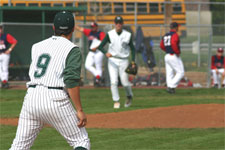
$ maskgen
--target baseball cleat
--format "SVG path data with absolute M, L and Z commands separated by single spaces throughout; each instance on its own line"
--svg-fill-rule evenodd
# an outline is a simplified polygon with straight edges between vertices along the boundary
M 114 105 L 114 109 L 119 109 L 120 107 L 120 103 L 119 102 L 115 102 Z
M 130 96 L 129 95 L 124 105 L 125 108 L 126 106 L 126 108 L 131 106 L 132 101 L 132 97 Z
M 2 82 L 2 88 L 7 89 L 9 88 L 9 83 L 7 82 Z
M 213 88 L 214 86 L 214 88 L 218 88 L 218 84 L 214 84 Z
M 169 88 L 168 87 L 167 92 L 171 94 L 175 94 L 175 88 Z

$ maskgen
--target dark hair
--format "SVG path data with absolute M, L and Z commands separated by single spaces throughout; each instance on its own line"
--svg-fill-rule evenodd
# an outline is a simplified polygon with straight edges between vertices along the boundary
M 179 25 L 177 22 L 173 22 L 170 24 L 170 28 L 173 29 L 180 26 Z
M 73 30 L 73 29 L 62 30 L 60 29 L 55 29 L 55 35 L 57 36 L 66 35 L 66 36 L 70 34 Z

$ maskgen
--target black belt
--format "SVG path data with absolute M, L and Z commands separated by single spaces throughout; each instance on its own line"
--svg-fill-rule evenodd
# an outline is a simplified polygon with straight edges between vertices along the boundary
M 65 88 L 61 87 L 47 87 L 48 89 L 52 89 L 63 90 Z M 32 88 L 36 88 L 37 85 L 30 85 L 27 87 Z

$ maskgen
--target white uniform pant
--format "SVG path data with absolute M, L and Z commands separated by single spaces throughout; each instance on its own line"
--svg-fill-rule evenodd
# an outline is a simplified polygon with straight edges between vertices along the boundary
M 90 51 L 87 56 L 86 59 L 85 64 L 85 68 L 89 71 L 96 77 L 98 74 L 101 78 L 102 74 L 102 61 L 104 54 L 100 51 L 98 50 L 95 52 Z M 94 66 L 95 64 L 95 68 Z
M 40 86 L 36 86 L 36 88 L 28 88 L 27 94 L 26 94 L 20 115 L 16 136 L 11 146 L 10 150 L 29 150 L 40 131 L 43 127 L 44 123 L 50 124 L 53 127 L 62 135 L 73 148 L 80 147 L 80 146 L 85 148 L 90 149 L 90 144 L 89 140 L 88 135 L 85 128 L 81 128 L 77 127 L 78 119 L 76 116 L 76 112 L 67 95 L 63 90 L 52 89 L 48 89 L 47 87 Z
M 1 81 L 5 81 L 4 80 L 8 81 L 8 74 L 9 74 L 8 70 L 10 57 L 10 54 L 7 54 L 3 53 L 1 54 L 0 55 L 0 77 Z
M 181 59 L 181 58 L 174 54 L 173 55 L 169 54 L 166 54 L 165 57 L 166 74 L 166 79 L 167 87 L 172 88 L 176 88 L 178 85 L 181 79 L 183 78 L 184 74 L 184 68 L 183 63 Z
M 222 81 L 222 74 L 224 73 L 224 69 L 222 68 L 220 69 L 218 69 L 218 74 L 217 74 L 215 69 L 211 70 L 213 78 L 214 85 L 215 84 L 219 84 L 219 82 L 221 79 Z M 225 84 L 225 78 L 224 76 L 223 81 L 220 82 L 221 83 L 222 82 L 222 84 Z
M 111 89 L 112 97 L 113 101 L 119 101 L 120 98 L 118 90 L 118 77 L 120 77 L 121 82 L 123 86 L 124 87 L 126 92 L 126 96 L 133 96 L 132 90 L 131 88 L 131 84 L 128 79 L 128 75 L 125 71 L 129 63 L 128 59 L 120 59 L 111 57 L 111 58 L 108 59 L 108 67 L 110 78 L 111 85 Z

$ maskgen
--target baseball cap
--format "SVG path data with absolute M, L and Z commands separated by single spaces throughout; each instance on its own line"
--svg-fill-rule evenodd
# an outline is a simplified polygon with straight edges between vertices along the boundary
M 99 25 L 95 22 L 92 22 L 91 25 L 91 27 L 97 27 Z
M 60 11 L 62 12 L 58 12 L 55 16 L 54 21 L 54 25 L 56 29 L 65 30 L 66 30 L 74 28 L 74 17 L 72 13 L 67 11 Z
M 120 16 L 116 16 L 114 22 L 117 23 L 123 23 L 123 18 Z
M 223 48 L 219 48 L 218 47 L 217 52 L 222 52 L 223 53 L 224 52 Z
M 170 28 L 175 28 L 180 26 L 177 22 L 173 22 L 170 24 Z

